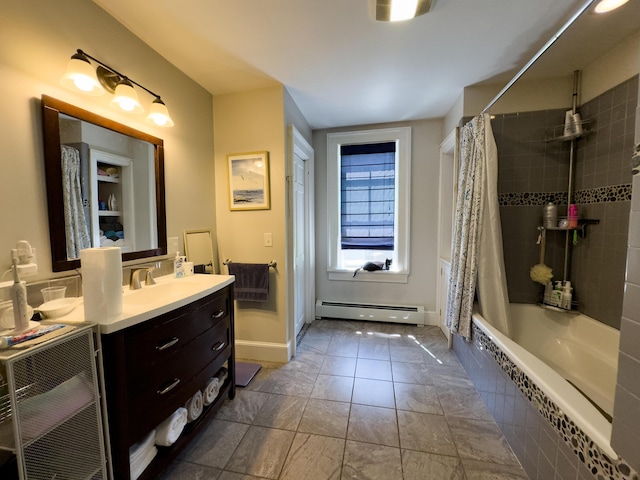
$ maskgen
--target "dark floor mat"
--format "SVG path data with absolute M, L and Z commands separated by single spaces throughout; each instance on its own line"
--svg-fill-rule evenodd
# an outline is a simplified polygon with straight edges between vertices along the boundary
M 259 364 L 240 362 L 236 362 L 236 366 L 235 381 L 236 386 L 246 387 L 261 368 L 261 365 Z

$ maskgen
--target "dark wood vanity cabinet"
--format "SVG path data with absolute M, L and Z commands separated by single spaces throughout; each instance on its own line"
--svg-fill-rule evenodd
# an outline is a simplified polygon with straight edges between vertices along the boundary
M 115 480 L 130 479 L 129 448 L 141 440 L 180 407 L 199 390 L 203 390 L 206 382 L 224 366 L 228 368 L 228 376 L 215 402 L 205 407 L 202 416 L 187 425 L 177 442 L 170 447 L 158 447 L 158 454 L 140 478 L 145 479 L 156 478 L 188 443 L 198 430 L 219 408 L 227 397 L 235 397 L 235 370 L 233 304 L 233 284 L 192 303 L 142 323 L 101 337 L 102 343 L 108 423 L 113 471 Z

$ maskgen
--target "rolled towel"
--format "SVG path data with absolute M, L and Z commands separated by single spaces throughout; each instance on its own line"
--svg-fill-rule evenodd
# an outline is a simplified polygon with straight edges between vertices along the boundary
M 222 385 L 226 379 L 228 374 L 228 372 L 227 368 L 223 367 L 217 372 L 218 373 L 214 376 L 219 379 L 220 383 L 220 385 Z
M 203 390 L 203 402 L 204 406 L 207 406 L 214 402 L 219 392 L 221 384 L 220 380 L 216 377 L 211 377 L 207 382 Z
M 198 391 L 186 402 L 185 407 L 187 411 L 187 418 L 189 422 L 193 421 L 199 417 L 203 410 L 203 396 L 201 391 Z
M 186 408 L 180 407 L 170 416 L 157 427 L 155 435 L 155 444 L 161 446 L 171 446 L 179 437 L 187 423 L 187 412 Z

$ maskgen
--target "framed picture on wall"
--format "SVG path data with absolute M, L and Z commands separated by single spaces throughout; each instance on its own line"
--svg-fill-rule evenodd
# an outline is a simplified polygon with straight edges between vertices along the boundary
M 230 210 L 251 210 L 270 209 L 269 170 L 269 160 L 267 151 L 261 151 L 228 155 L 229 201 Z

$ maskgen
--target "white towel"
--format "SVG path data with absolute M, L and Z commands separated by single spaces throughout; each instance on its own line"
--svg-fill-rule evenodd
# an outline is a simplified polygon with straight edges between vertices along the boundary
M 158 451 L 156 447 L 152 445 L 151 449 L 147 451 L 145 456 L 140 459 L 136 464 L 130 463 L 130 476 L 131 480 L 136 480 L 140 476 L 155 457 Z
M 187 423 L 187 409 L 180 407 L 171 415 L 157 427 L 155 435 L 155 444 L 161 446 L 171 446 L 179 437 Z
M 203 390 L 203 400 L 204 406 L 207 406 L 214 402 L 218 395 L 222 382 L 216 377 L 211 377 L 207 382 Z
M 151 462 L 157 453 L 157 449 L 154 444 L 154 442 L 156 431 L 152 430 L 144 439 L 130 447 L 129 451 L 130 473 L 131 480 L 136 480 Z
M 219 379 L 220 383 L 220 385 L 222 385 L 226 379 L 228 374 L 228 372 L 227 368 L 223 367 L 217 372 L 218 373 L 214 376 Z
M 203 396 L 201 391 L 198 391 L 186 402 L 185 407 L 187 411 L 187 417 L 189 422 L 193 421 L 199 417 L 203 410 Z

